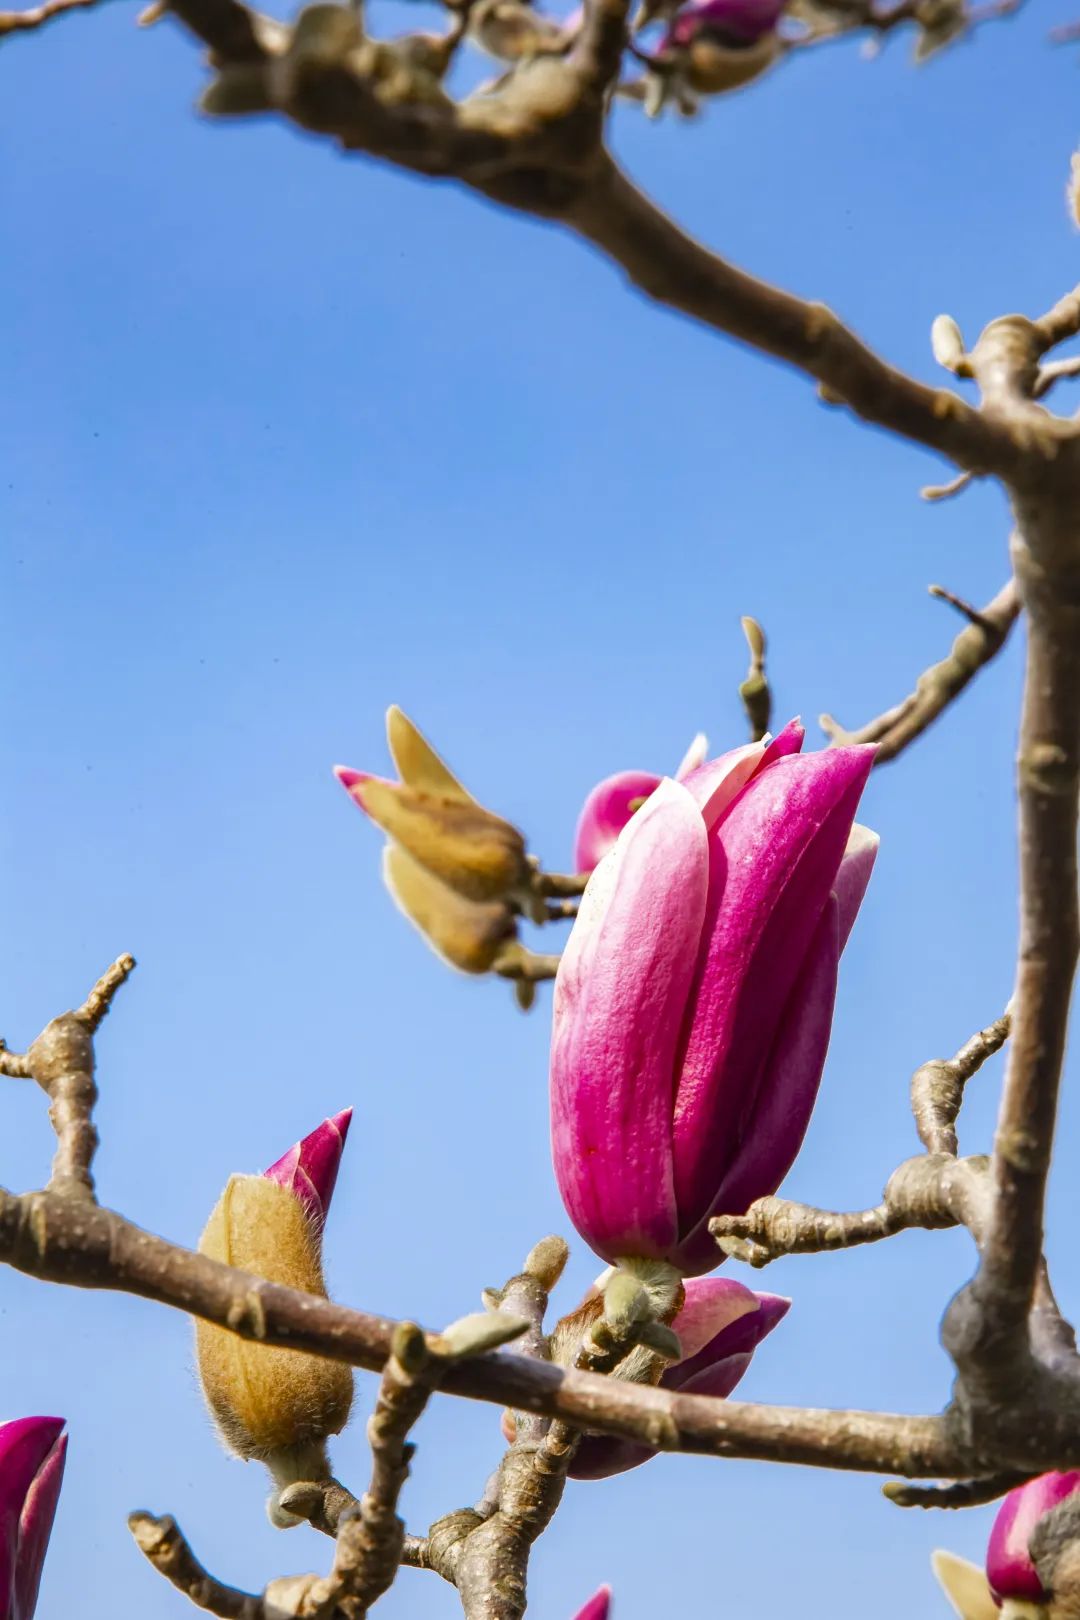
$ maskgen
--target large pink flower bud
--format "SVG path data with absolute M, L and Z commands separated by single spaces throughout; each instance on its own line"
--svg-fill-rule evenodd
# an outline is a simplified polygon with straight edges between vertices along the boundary
M 852 823 L 874 756 L 870 747 L 847 747 L 801 756 L 802 729 L 794 724 L 769 743 L 747 745 L 696 769 L 680 784 L 665 780 L 635 815 L 589 882 L 556 980 L 551 1061 L 552 1133 L 556 1174 L 565 1206 L 580 1235 L 605 1259 L 663 1259 L 688 1276 L 711 1270 L 720 1260 L 706 1223 L 714 1214 L 742 1212 L 754 1199 L 776 1190 L 799 1150 L 815 1099 L 828 1045 L 839 958 L 864 893 L 876 851 L 877 837 Z

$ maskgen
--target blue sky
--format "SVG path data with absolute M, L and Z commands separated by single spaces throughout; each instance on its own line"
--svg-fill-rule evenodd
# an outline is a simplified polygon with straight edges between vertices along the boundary
M 898 699 L 958 628 L 929 581 L 983 601 L 1006 575 L 1007 510 L 992 488 L 928 509 L 916 493 L 941 465 L 820 406 L 807 382 L 641 302 L 601 260 L 558 232 L 266 124 L 214 128 L 192 116 L 198 54 L 171 24 L 141 34 L 120 4 L 2 47 L 0 203 L 9 248 L 0 261 L 1 591 L 5 607 L 0 1031 L 20 1047 L 126 949 L 141 963 L 100 1036 L 101 1197 L 152 1229 L 192 1243 L 229 1172 L 261 1169 L 327 1112 L 357 1110 L 326 1240 L 336 1297 L 436 1326 L 472 1308 L 544 1232 L 567 1229 L 549 1170 L 545 1088 L 548 994 L 525 1019 L 501 984 L 460 980 L 427 954 L 380 889 L 377 838 L 331 779 L 333 761 L 381 769 L 385 704 L 403 704 L 486 801 L 521 824 L 549 866 L 566 864 L 579 802 L 595 779 L 619 768 L 671 769 L 699 726 L 721 747 L 741 740 L 742 612 L 767 626 L 779 717 L 830 710 L 855 724 Z M 617 112 L 614 141 L 631 171 L 696 232 L 754 271 L 830 303 L 895 362 L 931 378 L 930 320 L 947 309 L 971 336 L 996 313 L 1041 310 L 1078 278 L 1062 191 L 1079 131 L 1077 61 L 1044 38 L 1070 11 L 1037 2 L 916 73 L 900 40 L 870 63 L 850 44 L 809 53 L 689 126 Z M 790 1194 L 840 1208 L 866 1205 L 916 1144 L 906 1105 L 909 1072 L 999 1013 L 1010 992 L 1015 929 L 1013 759 L 1019 640 L 931 735 L 871 782 L 863 817 L 882 832 L 881 860 L 846 958 L 826 1083 Z M 222 1455 L 199 1403 L 186 1320 L 131 1299 L 64 1291 L 0 1274 L 0 1416 L 56 1410 L 72 1425 L 69 1471 L 39 1613 L 166 1620 L 187 1607 L 138 1557 L 123 1525 L 132 1507 L 174 1512 L 216 1574 L 247 1588 L 327 1560 L 320 1537 L 267 1525 L 262 1475 Z M 619 1620 L 676 1615 L 944 1616 L 927 1564 L 934 1544 L 980 1556 L 992 1510 L 947 1519 L 893 1509 L 870 1478 L 668 1457 L 606 1484 L 576 1484 L 533 1559 L 531 1614 L 561 1620 L 610 1579 Z M 774 1267 L 761 1283 L 795 1301 L 740 1390 L 764 1401 L 933 1411 L 946 1399 L 950 1368 L 935 1338 L 941 1308 L 972 1269 L 966 1236 L 946 1232 Z M 445 1399 L 425 1415 L 404 1509 L 412 1529 L 476 1497 L 500 1450 L 495 1409 Z M 1064 1306 L 1080 1310 L 1080 1260 L 1065 1238 L 1080 1214 L 1080 1120 L 1073 1060 L 1052 1192 L 1051 1257 Z M 3 1081 L 0 1184 L 25 1189 L 44 1180 L 52 1143 L 40 1094 Z M 456 1613 L 456 1596 L 433 1576 L 406 1572 L 379 1612 L 430 1620 Z M 374 1385 L 360 1376 L 356 1420 L 334 1449 L 338 1473 L 357 1488 L 367 1473 L 362 1418 Z M 962 1142 L 988 1146 L 999 1065 L 971 1085 Z M 569 1307 L 597 1264 L 577 1243 L 560 1302 Z

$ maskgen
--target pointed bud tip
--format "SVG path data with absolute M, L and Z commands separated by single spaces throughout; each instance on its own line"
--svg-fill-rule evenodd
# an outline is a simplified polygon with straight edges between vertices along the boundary
M 354 787 L 369 778 L 367 774 L 343 765 L 337 764 L 332 767 L 333 773 L 345 790 L 351 794 Z

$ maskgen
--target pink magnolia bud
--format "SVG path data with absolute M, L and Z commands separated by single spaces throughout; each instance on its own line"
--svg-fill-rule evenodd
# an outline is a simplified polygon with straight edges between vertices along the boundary
M 353 1109 L 349 1108 L 326 1119 L 311 1133 L 292 1147 L 262 1174 L 264 1178 L 276 1182 L 290 1191 L 299 1199 L 310 1219 L 321 1227 L 325 1220 L 336 1183 L 341 1156 L 351 1121 Z
M 734 49 L 753 45 L 774 31 L 784 9 L 785 0 L 692 0 L 677 12 L 660 47 L 685 46 L 707 34 Z
M 757 1347 L 787 1313 L 791 1301 L 775 1295 L 756 1293 L 732 1279 L 709 1277 L 687 1281 L 685 1302 L 671 1324 L 681 1343 L 682 1359 L 666 1368 L 660 1378 L 660 1388 L 724 1398 L 730 1395 L 748 1368 Z M 582 1441 L 569 1471 L 573 1478 L 594 1479 L 608 1477 L 648 1461 L 656 1453 L 654 1449 L 606 1435 L 587 1435 Z
M 605 1585 L 589 1600 L 576 1616 L 576 1620 L 607 1620 L 611 1612 L 611 1588 Z
M 860 905 L 876 852 L 877 837 L 852 823 L 874 756 L 870 747 L 835 748 L 801 757 L 802 729 L 794 723 L 770 743 L 749 745 L 693 770 L 682 785 L 665 780 L 630 822 L 589 882 L 556 979 L 551 1054 L 552 1138 L 557 1181 L 570 1219 L 595 1252 L 612 1263 L 629 1258 L 665 1260 L 687 1276 L 710 1271 L 721 1258 L 706 1224 L 715 1214 L 743 1212 L 754 1199 L 775 1191 L 797 1154 L 812 1110 L 828 1046 L 839 956 Z
M 1037 1524 L 1046 1514 L 1080 1490 L 1080 1471 L 1047 1473 L 1010 1492 L 1005 1497 L 994 1521 L 987 1550 L 986 1571 L 992 1594 L 998 1604 L 1009 1599 L 1039 1604 L 1047 1598 L 1029 1550 L 1030 1541 Z
M 579 818 L 575 838 L 574 869 L 580 873 L 591 872 L 613 847 L 619 835 L 630 819 L 660 784 L 662 778 L 649 772 L 625 771 L 604 779 L 593 788 L 586 799 Z M 705 736 L 699 733 L 693 740 L 675 774 L 676 780 L 681 780 L 704 762 L 707 744 Z
M 62 1482 L 66 1451 L 63 1418 L 31 1417 L 0 1424 L 0 1620 L 32 1620 L 37 1600 L 40 1578 Z

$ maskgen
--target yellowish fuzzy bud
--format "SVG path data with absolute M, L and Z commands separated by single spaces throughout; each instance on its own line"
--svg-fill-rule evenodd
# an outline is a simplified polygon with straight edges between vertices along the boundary
M 317 1445 L 343 1427 L 348 1418 L 353 1392 L 353 1372 L 347 1365 L 303 1352 L 252 1342 L 204 1321 L 196 1322 L 197 1363 L 205 1397 L 226 1445 L 243 1458 L 272 1461 L 278 1453 Z M 260 1176 L 233 1176 L 212 1213 L 198 1245 L 200 1253 L 271 1281 L 326 1298 L 317 1233 L 296 1195 L 277 1183 Z M 253 1296 L 253 1317 L 258 1317 L 258 1296 Z

